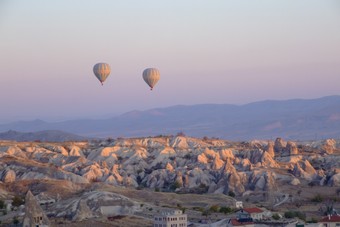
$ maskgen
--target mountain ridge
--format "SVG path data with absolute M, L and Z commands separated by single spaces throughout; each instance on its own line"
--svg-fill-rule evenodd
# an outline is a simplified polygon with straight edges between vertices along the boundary
M 80 136 L 74 134 L 56 130 L 49 130 L 33 132 L 20 132 L 12 130 L 8 130 L 10 131 L 0 133 L 0 140 L 8 140 L 22 142 L 33 141 L 52 142 L 56 142 L 77 141 L 85 141 L 91 139 L 86 137 Z
M 198 137 L 208 136 L 234 140 L 269 139 L 277 137 L 293 140 L 304 140 L 320 138 L 336 138 L 340 137 L 340 95 L 335 95 L 312 99 L 267 100 L 250 103 L 242 105 L 226 104 L 213 104 L 179 105 L 162 108 L 157 108 L 141 111 L 135 110 L 107 119 L 93 120 L 95 119 L 82 119 L 51 123 L 42 121 L 38 119 L 30 122 L 16 122 L 0 125 L 0 131 L 16 130 L 26 132 L 49 130 L 59 130 L 89 137 L 126 137 L 153 136 L 161 134 L 175 134 L 179 132 L 183 132 L 188 135 Z

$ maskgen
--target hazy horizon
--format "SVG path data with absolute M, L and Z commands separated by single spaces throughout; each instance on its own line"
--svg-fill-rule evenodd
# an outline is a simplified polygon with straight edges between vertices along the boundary
M 208 103 L 186 104 L 179 104 L 167 106 L 157 106 L 149 108 L 143 109 L 133 109 L 121 112 L 111 113 L 103 113 L 99 115 L 92 115 L 62 116 L 52 116 L 54 115 L 48 116 L 14 116 L 11 118 L 7 118 L 0 119 L 0 124 L 12 123 L 19 121 L 26 121 L 28 122 L 38 120 L 51 123 L 55 122 L 59 122 L 77 120 L 106 120 L 112 118 L 117 117 L 124 114 L 136 111 L 147 111 L 155 109 L 159 109 L 168 108 L 179 106 L 187 106 L 210 105 L 230 105 L 241 106 L 263 102 L 270 101 L 280 101 L 303 100 L 312 100 L 335 96 L 340 96 L 340 95 L 331 95 L 327 96 L 312 98 L 307 98 L 309 99 L 304 98 L 282 99 L 281 100 L 277 99 L 270 99 L 258 100 L 253 102 L 241 103 Z
M 335 0 L 326 1 L 306 0 L 295 2 L 281 0 L 275 1 L 215 1 L 209 2 L 198 0 L 162 2 L 151 0 L 141 2 L 136 0 L 122 1 L 65 1 L 50 1 L 34 0 L 25 2 L 16 0 L 5 0 L 0 2 L 0 49 L 1 53 L 0 70 L 1 81 L 0 86 L 0 123 L 18 120 L 42 119 L 48 121 L 56 121 L 83 118 L 105 118 L 134 110 L 141 110 L 178 105 L 190 105 L 210 103 L 223 104 L 243 104 L 265 100 L 309 99 L 340 94 L 340 3 Z M 142 71 L 148 67 L 157 67 L 160 71 L 162 77 L 152 93 L 142 79 Z M 102 87 L 93 74 L 92 67 L 98 62 L 108 62 L 111 67 L 111 74 Z

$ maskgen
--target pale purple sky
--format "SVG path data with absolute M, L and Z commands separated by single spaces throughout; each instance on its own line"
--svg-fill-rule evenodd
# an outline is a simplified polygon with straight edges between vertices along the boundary
M 0 0 L 0 122 L 23 119 L 59 120 L 89 117 L 107 117 L 116 113 L 182 104 L 222 103 L 241 104 L 268 99 L 314 98 L 340 94 L 340 0 L 301 0 L 297 1 L 277 0 L 245 0 L 241 1 L 215 0 L 174 0 L 170 1 L 148 0 L 105 0 L 60 0 L 56 1 L 40 0 L 21 1 L 17 0 Z M 148 67 L 157 67 L 161 73 L 161 79 L 152 93 L 142 79 L 142 71 Z M 102 87 L 93 74 L 92 67 L 96 62 L 105 62 L 111 65 L 111 74 Z

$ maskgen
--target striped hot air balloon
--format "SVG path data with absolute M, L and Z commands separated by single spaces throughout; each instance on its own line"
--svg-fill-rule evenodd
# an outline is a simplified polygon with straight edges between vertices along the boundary
M 153 90 L 153 88 L 156 84 L 160 78 L 160 73 L 158 69 L 154 68 L 148 68 L 143 71 L 143 78 L 146 83 L 150 86 L 151 90 Z
M 93 71 L 95 75 L 101 83 L 103 86 L 103 83 L 107 78 L 109 76 L 111 69 L 110 71 L 110 67 L 109 64 L 105 63 L 98 63 L 94 65 L 93 70 Z

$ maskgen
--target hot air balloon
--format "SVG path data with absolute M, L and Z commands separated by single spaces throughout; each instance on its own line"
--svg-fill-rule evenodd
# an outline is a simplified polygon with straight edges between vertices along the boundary
M 101 83 L 103 86 L 103 82 L 106 80 L 110 73 L 110 68 L 109 64 L 105 63 L 98 63 L 94 65 L 93 70 L 93 71 L 95 75 Z
M 148 68 L 143 71 L 143 78 L 146 83 L 150 86 L 151 90 L 153 90 L 153 88 L 156 84 L 160 78 L 160 73 L 158 69 L 154 68 Z

